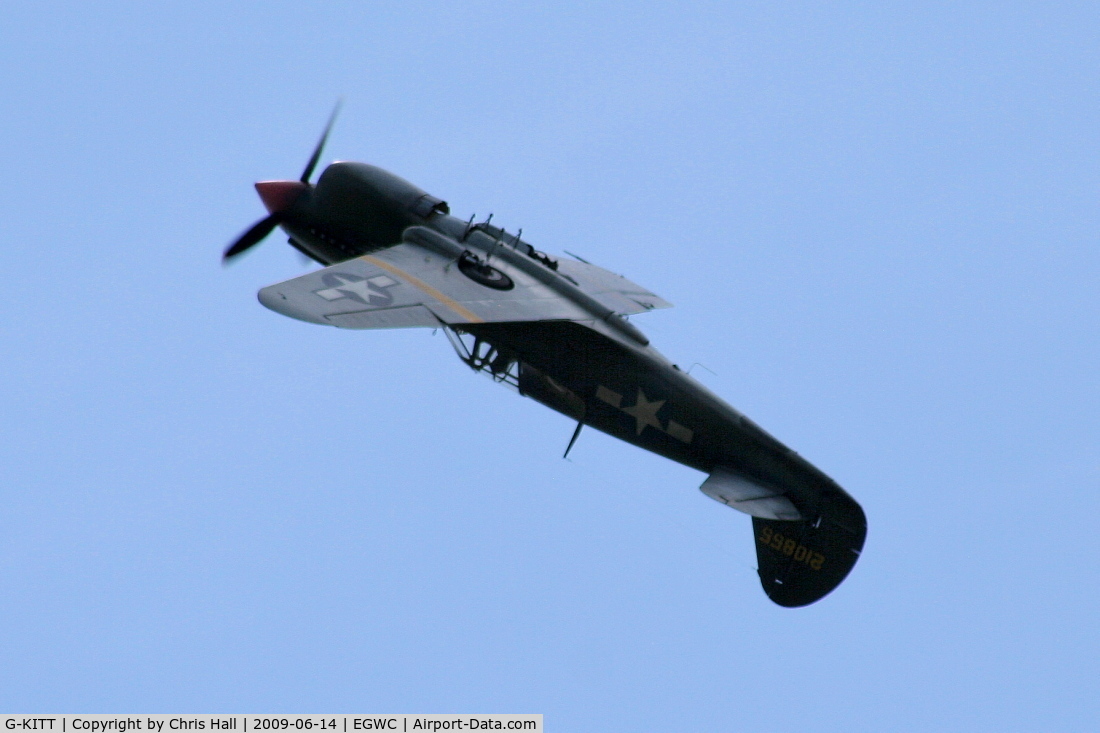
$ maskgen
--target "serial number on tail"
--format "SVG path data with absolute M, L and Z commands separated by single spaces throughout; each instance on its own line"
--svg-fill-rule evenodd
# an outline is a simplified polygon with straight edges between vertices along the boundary
M 814 570 L 820 570 L 825 560 L 825 556 L 798 543 L 793 538 L 785 537 L 782 533 L 774 532 L 770 527 L 764 527 L 758 539 L 760 543 L 777 551 L 788 557 L 793 557 L 795 561 L 804 563 Z

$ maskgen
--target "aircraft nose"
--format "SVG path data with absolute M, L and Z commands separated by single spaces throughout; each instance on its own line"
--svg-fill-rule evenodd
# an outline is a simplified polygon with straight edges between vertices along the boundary
M 300 194 L 308 188 L 307 184 L 297 181 L 262 181 L 254 184 L 257 191 L 267 210 L 271 213 L 281 212 L 290 207 Z

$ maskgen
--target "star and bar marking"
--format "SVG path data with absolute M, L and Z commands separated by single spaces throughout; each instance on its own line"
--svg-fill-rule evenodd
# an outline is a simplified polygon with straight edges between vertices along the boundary
M 328 301 L 347 299 L 361 304 L 383 307 L 391 305 L 395 299 L 388 290 L 402 283 L 384 274 L 366 278 L 348 272 L 327 272 L 322 275 L 322 282 L 326 287 L 311 292 Z M 414 276 L 384 261 L 369 255 L 364 255 L 360 259 L 388 272 L 441 303 L 467 321 L 473 323 L 483 323 L 483 319 L 453 299 Z
M 322 282 L 328 287 L 313 291 L 319 297 L 329 301 L 348 299 L 358 303 L 379 306 L 385 306 L 393 303 L 393 297 L 387 290 L 399 283 L 386 275 L 382 275 L 366 278 L 349 273 L 323 273 Z
M 693 438 L 692 430 L 672 420 L 668 420 L 667 427 L 658 419 L 657 414 L 668 400 L 650 400 L 639 386 L 634 405 L 624 407 L 622 404 L 623 396 L 599 384 L 595 395 L 598 399 L 633 417 L 636 422 L 636 435 L 641 435 L 645 427 L 649 426 L 672 437 L 685 443 L 691 443 Z

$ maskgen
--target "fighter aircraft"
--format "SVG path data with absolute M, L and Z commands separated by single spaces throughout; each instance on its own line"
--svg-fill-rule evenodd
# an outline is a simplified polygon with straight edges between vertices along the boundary
M 326 267 L 259 290 L 261 304 L 290 318 L 347 329 L 442 328 L 465 364 L 577 422 L 566 455 L 585 424 L 707 474 L 700 490 L 714 499 L 751 516 L 761 584 L 767 597 L 780 606 L 799 607 L 818 601 L 842 582 L 858 559 L 866 534 L 866 518 L 859 504 L 830 478 L 699 383 L 652 347 L 646 336 L 625 317 L 672 305 L 642 286 L 583 260 L 552 257 L 490 222 L 452 217 L 447 202 L 378 167 L 356 162 L 336 162 L 326 167 L 315 184 L 309 183 L 336 116 L 335 110 L 299 180 L 262 181 L 254 185 L 269 213 L 224 250 L 223 261 L 234 259 L 281 226 L 293 247 Z

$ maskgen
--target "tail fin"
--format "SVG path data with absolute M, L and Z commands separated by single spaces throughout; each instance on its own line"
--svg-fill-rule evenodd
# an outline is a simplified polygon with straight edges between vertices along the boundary
M 773 520 L 752 517 L 760 577 L 764 592 L 776 604 L 786 607 L 796 607 L 808 605 L 827 595 L 843 581 L 858 559 L 866 537 L 866 522 L 861 508 L 854 501 L 843 518 L 826 515 L 812 520 L 793 521 Z

